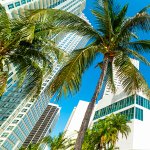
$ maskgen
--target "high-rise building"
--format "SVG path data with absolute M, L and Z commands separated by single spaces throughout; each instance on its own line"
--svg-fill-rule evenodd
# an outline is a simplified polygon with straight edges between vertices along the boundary
M 28 136 L 23 144 L 23 147 L 29 147 L 27 146 L 31 143 L 35 144 L 39 142 L 42 138 L 49 134 L 50 130 L 51 131 L 55 124 L 60 114 L 60 107 L 57 107 L 59 106 L 51 103 L 49 103 L 47 107 L 44 111 L 40 118 L 39 119 L 36 123 L 32 130 Z
M 77 106 L 77 107 L 74 108 L 66 125 L 65 130 L 66 134 L 64 135 L 70 139 L 76 139 L 78 131 L 79 131 L 81 124 L 85 114 L 86 110 L 88 106 L 89 102 L 84 101 L 80 100 Z
M 95 122 L 96 123 L 99 119 L 103 119 L 107 116 L 113 113 L 116 114 L 120 113 L 126 115 L 128 119 L 128 120 L 132 121 L 129 124 L 131 131 L 128 136 L 127 139 L 124 137 L 122 139 L 122 135 L 119 135 L 119 139 L 116 144 L 116 146 L 120 148 L 120 150 L 149 150 L 150 148 L 149 136 L 150 130 L 149 132 L 150 120 L 149 118 L 150 114 L 150 102 L 142 92 L 137 92 L 136 94 L 132 95 L 128 95 L 124 92 L 122 87 L 117 77 L 116 73 L 115 71 L 114 79 L 117 90 L 115 94 L 111 92 L 108 86 L 105 87 L 103 95 L 101 100 L 98 101 L 98 104 L 95 105 L 94 114 L 95 115 L 92 115 L 89 125 L 91 128 Z M 81 113 L 79 108 L 83 108 L 82 112 L 85 113 L 85 110 L 87 106 L 87 102 L 82 102 L 82 107 L 81 105 L 80 107 L 81 103 L 80 101 L 75 112 L 76 114 L 80 114 L 78 116 L 74 115 L 74 109 L 68 122 L 65 130 L 67 131 L 67 137 L 75 137 L 74 134 L 75 130 L 79 131 L 82 121 L 78 121 L 78 117 L 82 114 Z M 139 70 L 139 62 L 136 60 L 132 60 L 132 62 Z M 79 128 L 74 128 L 77 126 Z
M 106 86 L 102 99 L 98 102 L 93 120 L 93 123 L 97 121 L 99 119 L 104 119 L 104 118 L 112 113 L 116 114 L 118 113 L 126 115 L 129 120 L 131 120 L 131 123 L 129 123 L 130 129 L 131 127 L 131 132 L 128 136 L 126 140 L 125 136 L 123 139 L 121 135 L 119 135 L 119 140 L 116 145 L 117 146 L 122 150 L 136 150 L 134 149 L 141 150 L 150 149 L 150 144 L 148 141 L 148 136 L 147 138 L 148 132 L 148 128 L 150 125 L 149 117 L 150 113 L 150 102 L 142 92 L 136 92 L 136 94 L 130 95 L 128 95 L 124 92 L 119 80 L 118 80 L 116 72 L 115 71 L 114 79 L 117 90 L 115 94 L 113 94 L 110 90 L 108 86 Z M 131 59 L 132 63 L 134 64 L 137 69 L 139 69 L 139 61 Z M 144 134 L 146 138 L 143 139 Z
M 55 75 L 59 70 L 61 66 L 56 63 L 52 73 L 43 80 L 41 92 L 37 100 L 33 98 L 34 92 L 32 92 L 26 95 L 23 89 L 16 90 L 16 86 L 17 79 L 15 75 L 17 68 L 12 68 L 12 69 L 9 75 L 7 89 L 6 93 L 1 97 L 0 104 L 0 149 L 7 150 L 13 150 L 11 149 L 17 150 L 25 141 L 28 136 L 48 105 L 50 98 L 46 95 L 45 91 L 47 86 L 53 79 Z M 6 1 L 0 0 L 1 3 L 5 8 L 10 17 L 15 17 L 15 15 L 22 13 L 24 9 L 43 8 L 56 8 L 65 10 L 73 13 L 79 16 L 84 19 L 86 19 L 82 12 L 85 6 L 85 0 L 31 0 L 13 0 Z M 58 46 L 68 52 L 70 52 L 75 49 L 83 46 L 87 43 L 88 39 L 84 37 L 79 36 L 76 32 L 65 34 L 66 35 L 61 35 L 56 38 Z

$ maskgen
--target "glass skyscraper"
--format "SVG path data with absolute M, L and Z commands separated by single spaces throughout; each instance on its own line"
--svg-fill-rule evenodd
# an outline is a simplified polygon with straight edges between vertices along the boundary
M 48 105 L 50 98 L 46 95 L 45 90 L 48 84 L 52 81 L 54 76 L 59 70 L 61 66 L 55 62 L 55 66 L 52 73 L 45 78 L 42 84 L 41 92 L 37 100 L 34 97 L 34 91 L 26 95 L 23 89 L 16 90 L 17 82 L 17 78 L 15 75 L 17 68 L 13 67 L 9 75 L 8 81 L 7 90 L 0 100 L 0 150 L 13 150 L 19 149 L 29 135 L 36 123 L 39 119 Z M 86 18 L 82 12 L 85 6 L 85 0 L 18 0 L 14 1 L 10 0 L 6 1 L 4 0 L 0 0 L 1 3 L 5 8 L 7 12 L 10 17 L 15 17 L 15 15 L 22 13 L 24 9 L 31 9 L 38 8 L 36 9 L 49 8 L 56 8 L 65 10 L 73 13 L 86 20 Z M 87 43 L 88 39 L 84 37 L 79 36 L 76 32 L 63 35 L 61 34 L 56 38 L 58 46 L 68 52 L 70 52 L 75 49 L 83 46 Z

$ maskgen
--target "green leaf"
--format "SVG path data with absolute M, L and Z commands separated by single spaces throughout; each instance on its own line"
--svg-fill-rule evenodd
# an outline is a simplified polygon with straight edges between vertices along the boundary
M 50 94 L 52 95 L 56 93 L 59 99 L 62 94 L 67 95 L 68 93 L 72 94 L 76 93 L 79 89 L 82 75 L 84 72 L 90 65 L 93 61 L 95 57 L 96 57 L 98 53 L 96 52 L 99 50 L 98 47 L 93 44 L 91 44 L 91 45 L 87 47 L 82 49 L 76 50 L 75 51 L 71 53 L 71 57 L 68 61 L 55 77 L 51 84 L 50 85 L 48 89 L 48 93 L 52 93 Z
M 1 72 L 0 70 L 0 96 L 2 96 L 5 91 L 7 83 L 7 81 L 8 73 L 6 72 Z

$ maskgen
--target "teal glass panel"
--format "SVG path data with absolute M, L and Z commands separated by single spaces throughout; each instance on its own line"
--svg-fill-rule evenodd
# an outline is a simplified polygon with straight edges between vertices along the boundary
M 131 108 L 122 112 L 119 113 L 126 116 L 128 120 L 134 119 L 134 107 Z
M 28 130 L 22 122 L 22 120 L 19 124 L 19 126 L 23 133 L 27 136 L 28 136 L 29 132 Z
M 94 118 L 94 120 L 102 117 L 112 113 L 119 110 L 131 105 L 134 104 L 134 96 L 133 95 L 131 96 L 126 98 L 112 104 L 108 106 L 97 111 L 96 112 Z
M 14 132 L 19 139 L 20 139 L 23 143 L 26 138 L 18 128 L 18 126 L 14 131 Z
M 9 77 L 14 73 L 12 72 L 10 72 L 8 76 Z
M 136 104 L 137 104 L 145 108 L 150 109 L 150 100 L 148 100 L 138 95 L 136 95 Z
M 3 145 L 4 148 L 8 150 L 12 150 L 13 148 L 13 147 L 7 140 Z
M 26 4 L 26 0 L 21 0 L 21 4 Z
M 14 5 L 13 4 L 9 4 L 8 7 L 10 9 L 14 8 Z
M 16 144 L 18 140 L 12 133 L 9 137 L 10 142 L 11 141 L 15 144 Z
M 139 108 L 136 108 L 135 118 L 139 120 L 143 121 L 143 110 Z
M 15 2 L 15 6 L 17 7 L 20 6 L 20 2 L 18 1 L 19 2 Z
M 11 77 L 7 82 L 8 85 L 13 79 Z

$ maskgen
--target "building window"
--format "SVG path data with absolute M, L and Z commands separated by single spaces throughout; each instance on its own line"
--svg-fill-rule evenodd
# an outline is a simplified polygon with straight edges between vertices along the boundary
M 4 133 L 0 136 L 3 137 L 7 137 L 8 135 L 8 133 Z
M 9 116 L 0 116 L 0 121 L 5 121 L 8 117 Z
M 14 131 L 14 132 L 19 139 L 23 142 L 25 139 L 25 137 L 22 133 L 17 127 Z
M 136 111 L 135 118 L 139 120 L 143 121 L 143 110 L 139 108 L 136 108 Z
M 11 141 L 15 144 L 16 144 L 18 140 L 12 133 L 9 137 L 10 142 Z
M 4 140 L 0 140 L 0 145 L 3 141 Z
M 19 2 L 15 2 L 15 6 L 17 7 L 20 6 L 20 2 L 18 1 Z
M 14 8 L 14 5 L 13 4 L 9 4 L 8 7 L 10 9 Z
M 3 144 L 3 147 L 9 150 L 11 149 L 12 150 L 13 148 L 11 144 L 7 141 Z
M 20 114 L 16 117 L 20 118 L 24 115 L 22 114 Z
M 22 112 L 26 112 L 27 110 L 28 109 L 23 109 Z
M 27 104 L 26 107 L 30 107 L 31 105 L 32 104 Z
M 27 0 L 27 2 L 31 2 L 31 0 Z
M 21 4 L 26 4 L 26 0 L 21 0 Z
M 148 109 L 150 109 L 150 101 L 138 95 L 136 95 L 136 104 L 137 104 L 144 107 Z
M 11 77 L 7 82 L 8 85 L 13 79 Z
M 94 120 L 102 117 L 112 113 L 119 110 L 131 105 L 134 104 L 134 96 L 129 96 L 131 97 L 128 97 L 117 102 L 110 105 L 95 112 Z
M 11 123 L 18 123 L 19 121 L 20 120 L 15 120 Z
M 15 126 L 10 126 L 6 129 L 8 130 L 12 130 L 14 127 Z
M 42 86 L 46 86 L 46 83 L 43 83 Z
M 12 72 L 10 72 L 8 76 L 9 77 L 14 73 Z
M 122 112 L 119 113 L 126 116 L 128 120 L 134 119 L 134 107 L 131 108 Z

